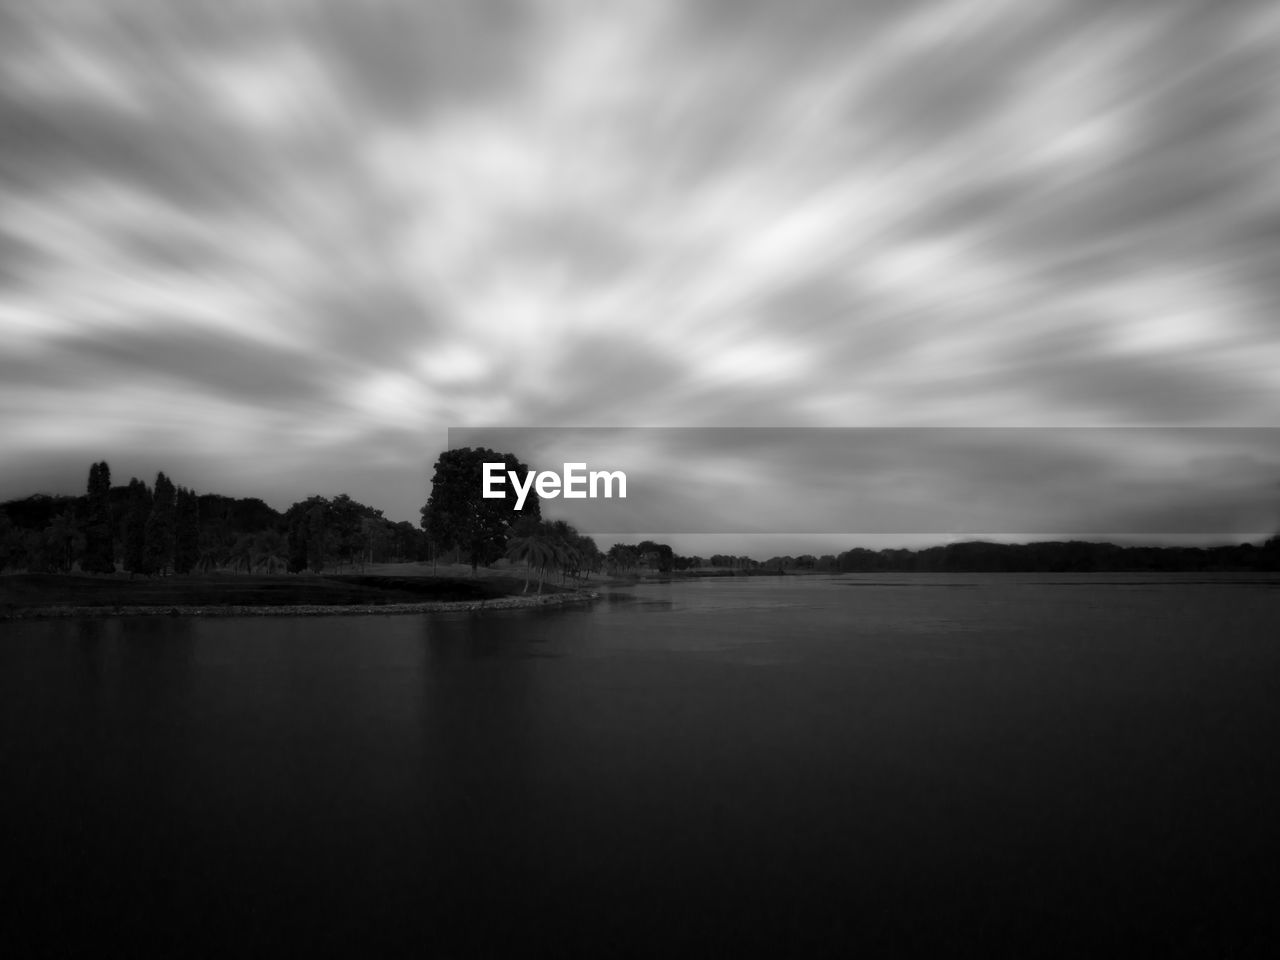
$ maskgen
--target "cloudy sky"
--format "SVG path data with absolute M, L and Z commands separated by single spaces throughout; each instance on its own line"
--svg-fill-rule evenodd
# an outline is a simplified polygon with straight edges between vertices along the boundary
M 280 510 L 308 494 L 344 492 L 415 522 L 449 426 L 1276 426 L 1280 416 L 1280 5 L 1226 0 L 790 0 L 507 0 L 202 2 L 173 0 L 0 1 L 0 497 L 82 490 L 90 461 L 108 459 L 117 483 L 161 469 L 198 491 L 261 496 Z

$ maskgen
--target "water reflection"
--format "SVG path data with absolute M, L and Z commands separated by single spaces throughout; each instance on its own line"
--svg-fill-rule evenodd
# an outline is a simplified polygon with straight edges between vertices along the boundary
M 422 618 L 422 630 L 431 662 L 438 665 L 496 657 L 500 654 L 509 638 L 501 628 L 501 622 L 495 623 L 493 619 L 465 616 L 449 617 Z
M 492 611 L 482 615 L 456 614 L 429 615 L 421 618 L 421 633 L 430 661 L 439 666 L 488 659 L 529 659 L 561 657 L 582 646 L 590 629 L 587 610 L 548 609 Z
M 776 943 L 859 909 L 899 927 L 924 916 L 963 926 L 966 916 L 1022 917 L 1046 925 L 1119 901 L 1144 923 L 1210 923 L 1212 903 L 1249 902 L 1238 873 L 1249 852 L 1280 845 L 1271 811 L 1280 801 L 1280 767 L 1264 731 L 1280 728 L 1273 590 L 1178 587 L 1135 592 L 1001 582 L 963 590 L 850 589 L 816 582 L 646 586 L 586 608 L 467 615 L 212 619 L 147 618 L 8 624 L 0 643 L 0 771 L 16 834 L 9 860 L 28 883 L 15 908 L 53 924 L 69 902 L 102 906 L 92 919 L 115 939 L 152 943 L 167 917 L 184 929 L 235 931 L 253 943 L 266 929 L 302 931 L 390 932 L 410 948 L 452 956 L 505 955 L 514 941 L 567 944 L 565 953 L 641 938 L 642 953 L 663 954 L 658 928 L 748 935 L 777 930 Z M 1182 897 L 1182 909 L 1158 915 L 1177 888 L 1193 892 L 1210 863 L 1219 899 Z
M 77 636 L 77 646 L 85 676 L 92 682 L 91 687 L 102 679 L 104 668 L 104 634 L 110 621 L 94 619 L 77 622 L 74 626 Z

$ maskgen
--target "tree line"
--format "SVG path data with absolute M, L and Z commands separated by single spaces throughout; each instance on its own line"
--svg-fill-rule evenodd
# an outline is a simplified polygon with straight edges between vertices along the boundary
M 614 544 L 606 553 L 564 521 L 544 521 L 536 492 L 517 510 L 515 489 L 507 484 L 502 498 L 482 498 L 482 464 L 500 461 L 523 482 L 531 471 L 514 455 L 479 447 L 442 452 L 435 465 L 430 497 L 421 509 L 420 524 L 395 523 L 344 493 L 331 498 L 313 495 L 278 513 L 260 499 L 198 494 L 160 472 L 150 486 L 137 478 L 115 487 L 106 461 L 91 464 L 85 494 L 77 497 L 37 495 L 0 504 L 0 570 L 168 575 L 228 569 L 244 573 L 315 572 L 362 568 L 368 563 L 429 560 L 445 550 L 476 568 L 504 559 L 526 567 L 526 591 L 535 575 L 540 589 L 548 575 L 579 579 L 600 571 L 623 576 L 645 571 L 671 573 L 711 567 L 746 572 L 947 572 L 1280 571 L 1280 534 L 1262 543 L 1203 547 L 1126 546 L 1073 540 L 1012 544 L 972 541 L 920 549 L 855 547 L 839 554 L 776 556 L 762 562 L 743 555 L 681 556 L 664 543 Z
M 532 492 L 523 512 L 515 510 L 515 491 L 508 485 L 504 498 L 481 499 L 482 463 L 501 462 L 524 483 L 530 469 L 514 455 L 485 448 L 463 448 L 442 453 L 435 465 L 431 496 L 422 509 L 422 525 L 432 541 L 464 552 L 474 568 L 505 556 L 542 570 L 605 571 L 618 577 L 644 572 L 669 573 L 711 568 L 747 573 L 778 572 L 1061 572 L 1084 571 L 1243 571 L 1280 569 L 1280 534 L 1259 545 L 1245 544 L 1205 548 L 1176 546 L 1129 546 L 1072 540 L 1011 544 L 973 541 L 913 550 L 904 548 L 873 550 L 856 546 L 839 554 L 776 556 L 762 562 L 747 556 L 718 554 L 708 557 L 678 555 L 669 545 L 648 540 L 632 545 L 617 543 L 602 555 L 593 542 L 587 548 L 578 534 L 562 522 L 543 524 L 537 495 Z
M 1259 545 L 1249 543 L 1208 547 L 1174 546 L 1121 546 L 1107 542 L 1073 541 L 1050 541 L 1016 544 L 971 541 L 918 549 L 890 548 L 878 550 L 856 547 L 838 554 L 816 556 L 811 554 L 774 556 L 762 561 L 745 556 L 717 554 L 707 557 L 675 555 L 667 545 L 647 541 L 634 545 L 615 544 L 605 555 L 605 568 L 617 576 L 646 571 L 666 573 L 710 568 L 746 572 L 961 572 L 1239 572 L 1280 570 L 1280 534 Z
M 771 558 L 766 564 L 802 569 L 806 566 L 838 572 L 1114 572 L 1267 571 L 1280 570 L 1280 534 L 1259 545 L 1249 543 L 1206 547 L 1180 546 L 1122 546 L 1111 543 L 1073 540 L 1009 544 L 984 541 L 969 541 L 915 550 L 854 548 L 832 557 Z
M 0 569 L 45 573 L 87 572 L 157 576 L 229 570 L 248 573 L 315 572 L 362 568 L 367 563 L 427 560 L 430 550 L 425 532 L 407 522 L 391 522 L 377 509 L 356 501 L 344 493 L 332 498 L 311 496 L 278 513 L 259 498 L 233 498 L 215 494 L 197 494 L 193 489 L 175 483 L 162 470 L 150 485 L 134 476 L 126 485 L 112 486 L 110 468 L 104 460 L 91 465 L 85 494 L 78 496 L 37 495 L 0 504 Z

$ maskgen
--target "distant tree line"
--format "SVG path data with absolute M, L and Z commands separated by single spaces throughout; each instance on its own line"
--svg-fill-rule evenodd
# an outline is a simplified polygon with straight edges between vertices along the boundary
M 429 560 L 430 548 L 426 533 L 409 522 L 393 523 L 378 510 L 360 503 L 344 493 L 333 498 L 311 496 L 280 513 L 259 499 L 196 493 L 159 472 L 151 485 L 133 477 L 127 485 L 113 486 L 107 462 L 92 464 L 84 496 L 37 495 L 0 504 L 0 569 L 47 573 L 84 572 L 157 576 L 219 570 L 264 573 L 358 569 L 369 563 Z
M 776 556 L 762 562 L 749 557 L 718 554 L 707 557 L 677 555 L 669 545 L 648 540 L 633 545 L 616 543 L 602 555 L 594 543 L 563 522 L 544 523 L 537 495 L 531 493 L 523 511 L 515 509 L 515 491 L 506 484 L 503 498 L 482 498 L 483 463 L 500 461 L 523 482 L 530 469 L 514 455 L 485 448 L 462 448 L 443 452 L 435 464 L 430 498 L 421 509 L 421 524 L 432 543 L 479 567 L 506 557 L 537 572 L 540 585 L 547 570 L 560 570 L 562 577 L 603 570 L 614 576 L 632 576 L 647 572 L 663 574 L 711 567 L 738 572 L 1003 572 L 1280 570 L 1280 535 L 1259 546 L 1248 544 L 1204 548 L 1194 547 L 1119 546 L 1109 543 L 1062 541 L 1010 544 L 973 541 L 913 550 L 903 548 L 878 550 L 856 547 L 839 554 Z
M 634 545 L 614 544 L 605 555 L 606 568 L 614 575 L 634 574 L 645 570 L 662 573 L 697 569 L 707 565 L 708 560 L 697 556 L 683 556 L 675 553 L 669 545 L 647 540 Z M 715 559 L 726 560 L 725 566 L 734 565 L 746 569 L 748 564 L 755 564 L 748 557 L 733 558 L 712 558 L 711 564 L 716 566 Z
M 900 548 L 873 550 L 857 547 L 838 554 L 773 556 L 763 562 L 746 556 L 715 554 L 707 558 L 674 554 L 668 545 L 645 541 L 635 545 L 614 544 L 604 556 L 604 567 L 613 575 L 633 575 L 645 571 L 662 573 L 710 568 L 747 572 L 1075 572 L 1280 571 L 1280 534 L 1259 545 L 1247 544 L 1206 547 L 1172 546 L 1121 546 L 1106 542 L 1054 541 L 1014 544 L 971 541 L 915 550 Z
M 843 572 L 1089 572 L 1280 571 L 1280 535 L 1272 537 L 1259 546 L 1250 543 L 1209 547 L 1171 546 L 1121 546 L 1107 542 L 1050 541 L 1015 544 L 969 541 L 915 550 L 901 548 L 877 550 L 854 548 L 837 555 L 817 557 L 810 555 L 773 557 L 763 563 L 766 568 Z

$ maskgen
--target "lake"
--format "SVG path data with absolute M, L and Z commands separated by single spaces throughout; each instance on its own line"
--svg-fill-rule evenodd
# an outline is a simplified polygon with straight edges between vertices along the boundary
M 0 775 L 6 811 L 7 910 L 54 955 L 85 942 L 177 955 L 323 947 L 440 956 L 640 956 L 760 952 L 813 957 L 852 944 L 887 952 L 1026 954 L 1270 955 L 1280 894 L 1280 592 L 1273 576 L 879 575 L 703 580 L 615 589 L 591 607 L 473 614 L 273 618 L 139 618 L 0 623 Z

